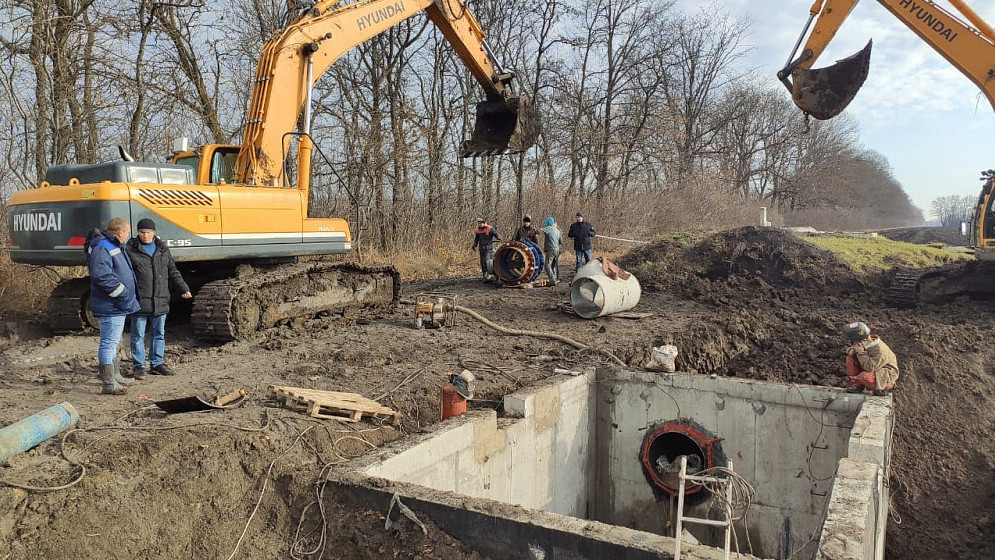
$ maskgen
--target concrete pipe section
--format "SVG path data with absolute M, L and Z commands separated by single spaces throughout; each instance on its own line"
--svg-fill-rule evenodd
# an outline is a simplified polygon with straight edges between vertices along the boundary
M 521 241 L 510 241 L 499 247 L 495 253 L 493 264 L 493 271 L 506 285 L 517 286 L 530 283 L 536 280 L 543 270 L 545 262 L 543 254 L 537 245 L 527 240 Z
M 571 304 L 575 312 L 582 318 L 590 319 L 632 309 L 639 301 L 641 294 L 641 287 L 635 276 L 623 270 L 604 258 L 597 258 L 579 268 L 571 284 Z
M 672 496 L 677 496 L 679 485 L 680 456 L 688 457 L 688 475 L 718 466 L 723 468 L 727 463 L 720 444 L 722 438 L 716 437 L 700 426 L 688 420 L 671 420 L 656 425 L 646 433 L 641 447 L 640 458 L 645 474 L 654 487 Z M 702 487 L 694 484 L 688 484 L 685 489 L 685 496 L 691 496 L 702 492 Z

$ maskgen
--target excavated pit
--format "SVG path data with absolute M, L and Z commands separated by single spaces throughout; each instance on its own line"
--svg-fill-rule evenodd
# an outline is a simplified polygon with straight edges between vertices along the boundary
M 385 509 L 395 495 L 407 506 L 430 517 L 441 528 L 483 554 L 496 558 L 583 557 L 670 558 L 675 544 L 667 535 L 672 521 L 671 495 L 653 483 L 640 458 L 646 434 L 656 435 L 648 446 L 653 457 L 695 453 L 721 467 L 729 463 L 756 491 L 747 518 L 735 523 L 738 550 L 762 558 L 816 559 L 818 550 L 832 558 L 883 558 L 892 418 L 891 399 L 848 394 L 836 389 L 684 374 L 660 374 L 602 369 L 505 396 L 502 416 L 493 411 L 474 411 L 434 426 L 428 433 L 400 440 L 335 472 L 329 479 L 342 490 Z M 703 545 L 682 548 L 693 558 L 720 558 L 724 531 L 692 524 L 687 528 Z M 720 518 L 715 501 L 703 496 L 686 504 L 685 516 Z M 694 426 L 687 436 L 671 430 L 652 431 L 662 426 Z

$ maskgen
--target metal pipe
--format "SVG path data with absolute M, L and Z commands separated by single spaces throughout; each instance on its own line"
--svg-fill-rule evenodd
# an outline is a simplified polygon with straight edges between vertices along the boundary
M 543 254 L 536 244 L 527 240 L 508 242 L 499 247 L 495 253 L 493 264 L 493 272 L 506 284 L 515 286 L 529 283 L 535 281 L 542 272 L 544 267 L 545 261 Z
M 306 95 L 304 109 L 304 120 L 302 133 L 309 134 L 312 114 L 313 72 L 314 64 L 313 57 L 313 53 L 307 57 Z
M 0 463 L 12 456 L 32 448 L 53 436 L 75 425 L 79 418 L 78 413 L 70 403 L 64 402 L 0 429 Z
M 632 309 L 639 301 L 641 294 L 641 287 L 635 276 L 630 274 L 627 279 L 612 279 L 604 273 L 602 259 L 598 258 L 581 267 L 577 272 L 571 284 L 571 302 L 573 309 L 580 317 L 588 319 Z

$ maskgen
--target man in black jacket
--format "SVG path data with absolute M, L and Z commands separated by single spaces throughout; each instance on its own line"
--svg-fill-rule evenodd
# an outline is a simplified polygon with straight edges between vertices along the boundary
M 151 323 L 152 336 L 149 359 L 152 375 L 173 375 L 173 371 L 164 362 L 165 338 L 165 324 L 170 302 L 170 287 L 181 293 L 181 297 L 187 299 L 192 297 L 188 286 L 177 268 L 166 243 L 156 237 L 154 221 L 144 217 L 137 223 L 137 236 L 129 241 L 127 245 L 135 275 L 138 299 L 141 309 L 131 317 L 131 346 L 134 379 L 143 379 L 145 374 L 145 331 Z
M 581 212 L 577 212 L 575 221 L 568 230 L 568 237 L 574 239 L 574 246 L 576 257 L 576 269 L 591 261 L 592 256 L 592 248 L 591 239 L 597 235 L 592 224 L 584 219 L 584 214 Z

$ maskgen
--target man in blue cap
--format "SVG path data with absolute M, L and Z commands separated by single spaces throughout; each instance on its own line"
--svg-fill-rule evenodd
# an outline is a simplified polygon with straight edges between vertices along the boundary
M 544 269 L 551 286 L 554 286 L 558 283 L 560 274 L 558 262 L 562 247 L 562 233 L 556 224 L 555 219 L 551 216 L 547 216 L 544 221 L 544 225 L 540 230 L 544 236 L 544 247 L 545 262 Z

